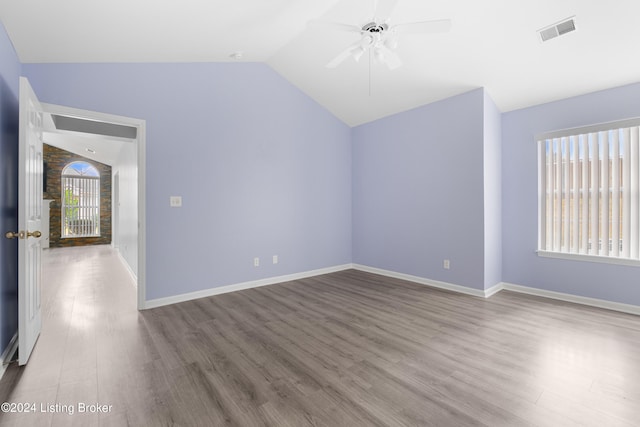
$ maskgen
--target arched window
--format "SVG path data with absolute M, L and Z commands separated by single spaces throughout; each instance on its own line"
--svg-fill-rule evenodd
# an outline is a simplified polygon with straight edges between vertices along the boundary
M 97 169 L 89 163 L 77 161 L 68 164 L 63 170 L 61 178 L 62 198 L 62 238 L 87 237 L 100 237 L 100 175 Z

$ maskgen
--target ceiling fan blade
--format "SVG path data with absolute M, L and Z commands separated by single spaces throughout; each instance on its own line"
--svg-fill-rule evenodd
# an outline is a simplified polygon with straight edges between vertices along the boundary
M 375 22 L 380 23 L 386 22 L 389 18 L 396 7 L 399 0 L 374 0 L 374 13 L 373 17 Z
M 394 70 L 399 67 L 403 65 L 403 63 L 397 54 L 385 46 L 380 46 L 376 48 L 380 54 L 376 55 L 381 61 L 387 65 L 390 70 Z
M 308 22 L 308 26 L 316 27 L 326 29 L 338 30 L 338 31 L 359 33 L 363 30 L 361 28 L 355 25 L 332 22 L 317 20 L 312 20 Z
M 355 50 L 361 47 L 362 42 L 358 41 L 350 46 L 338 55 L 325 65 L 326 68 L 335 68 L 343 62 L 348 58 L 354 54 Z
M 390 31 L 397 31 L 398 33 L 409 34 L 416 34 L 420 33 L 425 34 L 442 33 L 450 31 L 452 24 L 451 19 L 445 19 L 441 20 L 436 20 L 408 23 L 399 24 L 390 28 Z

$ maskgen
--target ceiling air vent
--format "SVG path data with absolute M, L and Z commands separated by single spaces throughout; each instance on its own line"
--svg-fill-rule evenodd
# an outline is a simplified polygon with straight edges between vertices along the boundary
M 538 31 L 540 37 L 543 42 L 557 37 L 576 30 L 575 21 L 575 17 L 570 17 L 560 22 L 544 28 Z
M 135 139 L 137 136 L 137 128 L 129 126 L 91 120 L 83 119 L 67 116 L 52 114 L 51 117 L 57 130 L 62 130 L 93 134 L 130 139 Z

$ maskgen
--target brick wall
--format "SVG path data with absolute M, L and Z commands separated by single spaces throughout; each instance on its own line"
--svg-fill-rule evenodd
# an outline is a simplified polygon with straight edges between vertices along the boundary
M 49 145 L 44 144 L 43 160 L 47 166 L 46 179 L 47 188 L 44 189 L 44 199 L 54 200 L 50 205 L 50 247 L 63 247 L 107 244 L 111 244 L 111 216 L 112 212 L 111 179 L 112 175 L 111 167 Z M 100 237 L 72 238 L 61 238 L 61 177 L 62 171 L 66 165 L 75 161 L 84 161 L 94 166 L 100 173 L 101 196 L 100 207 Z

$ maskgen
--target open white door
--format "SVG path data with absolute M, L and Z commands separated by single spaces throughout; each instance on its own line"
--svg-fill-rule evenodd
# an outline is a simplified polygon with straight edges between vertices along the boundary
M 43 194 L 43 152 L 42 129 L 43 115 L 41 106 L 27 79 L 21 76 L 20 81 L 19 130 L 19 183 L 18 224 L 19 230 L 17 234 L 19 250 L 18 261 L 18 341 L 19 365 L 26 364 L 41 331 L 41 285 L 42 281 L 41 256 L 42 252 L 41 239 L 41 229 Z

